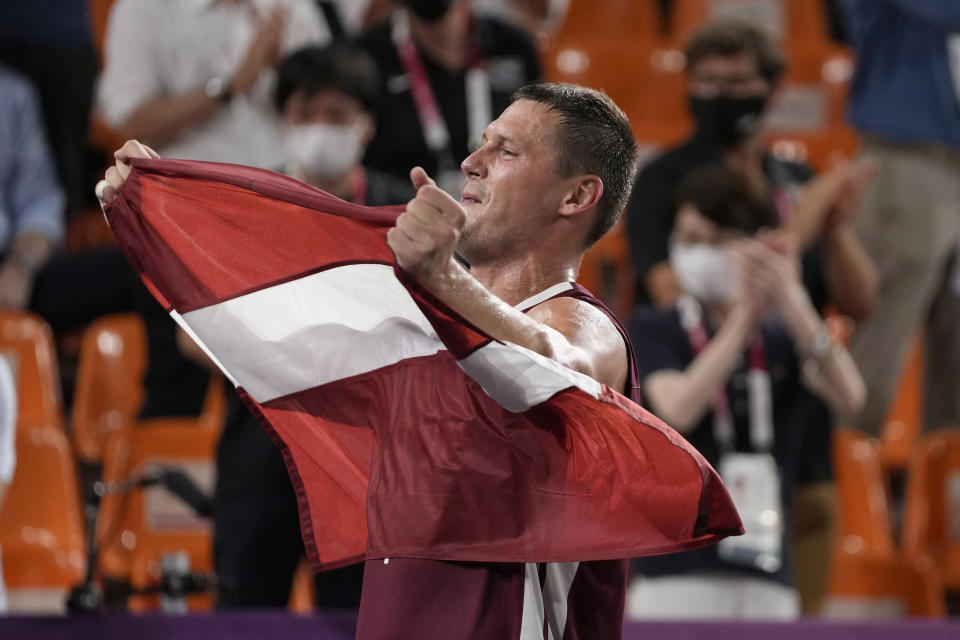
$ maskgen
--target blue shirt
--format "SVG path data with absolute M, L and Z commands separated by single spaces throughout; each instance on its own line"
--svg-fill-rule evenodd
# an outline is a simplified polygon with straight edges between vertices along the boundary
M 960 33 L 960 3 L 956 0 L 843 0 L 851 42 L 856 51 L 857 65 L 853 80 L 849 118 L 858 129 L 899 141 L 938 142 L 960 147 L 960 100 L 955 92 L 950 69 L 947 39 L 952 33 Z
M 0 65 L 0 256 L 6 251 L 12 239 L 25 232 L 36 232 L 47 236 L 55 243 L 61 242 L 64 234 L 64 195 L 57 181 L 55 171 L 39 117 L 39 106 L 33 89 L 27 80 Z

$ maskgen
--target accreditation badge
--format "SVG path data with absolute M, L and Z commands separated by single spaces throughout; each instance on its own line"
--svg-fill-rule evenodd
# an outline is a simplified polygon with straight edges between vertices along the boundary
M 725 561 L 771 573 L 778 571 L 783 565 L 782 541 L 784 525 L 779 472 L 773 456 L 767 453 L 749 453 L 731 452 L 723 455 L 717 468 L 742 520 L 745 530 L 745 535 L 725 538 L 718 545 L 719 557 Z

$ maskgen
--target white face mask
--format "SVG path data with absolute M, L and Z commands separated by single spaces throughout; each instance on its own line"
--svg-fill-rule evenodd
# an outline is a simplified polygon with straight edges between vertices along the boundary
M 289 125 L 286 130 L 284 144 L 287 161 L 293 170 L 309 177 L 328 179 L 340 177 L 359 162 L 363 151 L 359 126 L 334 125 L 319 123 L 301 125 Z
M 722 302 L 731 300 L 737 293 L 739 285 L 739 278 L 734 263 L 726 251 L 722 248 L 703 243 L 693 244 L 677 244 L 670 246 L 670 261 L 680 285 L 687 293 L 704 302 Z

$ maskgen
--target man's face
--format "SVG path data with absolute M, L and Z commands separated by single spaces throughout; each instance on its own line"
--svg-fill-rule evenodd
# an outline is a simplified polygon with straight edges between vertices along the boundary
M 760 75 L 755 57 L 747 52 L 726 56 L 713 55 L 702 58 L 689 70 L 688 87 L 690 96 L 707 99 L 722 95 L 735 98 L 746 98 L 767 95 L 771 89 L 770 83 Z
M 538 232 L 560 205 L 569 181 L 557 173 L 556 129 L 559 124 L 559 115 L 542 104 L 527 100 L 519 100 L 506 109 L 502 115 L 485 129 L 480 147 L 460 165 L 466 176 L 461 201 L 467 212 L 467 221 L 460 240 L 459 251 L 470 264 L 483 264 L 505 257 L 517 247 L 535 241 Z

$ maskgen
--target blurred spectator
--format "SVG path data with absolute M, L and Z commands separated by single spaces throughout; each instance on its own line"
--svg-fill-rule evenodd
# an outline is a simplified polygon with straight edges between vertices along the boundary
M 802 187 L 813 175 L 808 167 L 779 160 L 764 149 L 759 134 L 764 115 L 786 68 L 785 59 L 772 40 L 751 25 L 735 22 L 717 22 L 701 28 L 688 43 L 686 50 L 690 108 L 697 126 L 690 140 L 659 155 L 639 173 L 628 210 L 627 226 L 636 277 L 638 300 L 669 306 L 681 291 L 667 257 L 670 212 L 675 209 L 676 187 L 686 174 L 698 167 L 719 161 L 745 174 L 757 195 L 775 201 L 780 219 L 786 220 L 804 249 L 821 239 L 824 279 L 823 292 L 841 311 L 857 319 L 864 317 L 872 304 L 874 273 L 851 229 L 849 207 L 835 212 L 836 205 L 845 205 L 859 194 L 865 175 L 861 169 L 841 166 L 815 190 L 815 197 L 804 198 Z M 818 291 L 815 300 L 819 308 L 822 298 Z
M 707 25 L 694 35 L 686 47 L 690 107 L 697 125 L 691 140 L 660 155 L 640 172 L 628 209 L 626 224 L 637 283 L 637 300 L 669 307 L 683 291 L 667 255 L 671 212 L 676 211 L 676 187 L 691 170 L 710 164 L 722 164 L 745 176 L 754 196 L 768 203 L 802 252 L 802 281 L 815 307 L 821 310 L 830 302 L 847 315 L 859 320 L 867 315 L 875 299 L 876 277 L 873 266 L 852 230 L 852 216 L 865 182 L 870 176 L 869 166 L 840 165 L 816 179 L 807 166 L 779 160 L 763 148 L 759 130 L 768 106 L 786 68 L 784 58 L 773 42 L 755 27 L 737 22 L 719 22 Z M 802 433 L 796 534 L 813 543 L 799 548 L 813 548 L 815 556 L 800 561 L 805 613 L 815 613 L 825 592 L 833 518 L 831 431 L 834 418 L 820 399 L 802 389 L 792 417 Z
M 380 128 L 368 147 L 365 164 L 406 180 L 413 166 L 422 166 L 443 188 L 458 195 L 464 179 L 459 164 L 478 145 L 484 128 L 507 107 L 513 90 L 540 79 L 540 65 L 536 47 L 530 35 L 518 28 L 495 19 L 474 15 L 469 0 L 403 0 L 404 9 L 395 11 L 389 20 L 370 29 L 359 37 L 359 44 L 373 55 L 381 74 L 381 98 L 376 119 L 391 126 Z
M 16 463 L 15 446 L 15 438 L 17 419 L 17 396 L 16 383 L 13 371 L 7 358 L 0 354 L 0 513 L 2 510 L 6 491 L 13 478 Z M 0 563 L 0 615 L 7 613 L 7 603 L 6 590 L 2 572 L 2 563 Z
M 875 435 L 882 425 L 912 337 L 926 328 L 924 411 L 924 429 L 960 425 L 960 304 L 956 262 L 960 217 L 960 37 L 960 3 L 937 0 L 845 0 L 844 5 L 857 62 L 852 88 L 850 119 L 863 135 L 863 154 L 876 162 L 877 178 L 868 188 L 856 230 L 878 267 L 880 282 L 877 308 L 873 316 L 858 325 L 850 345 L 852 353 L 865 378 L 870 393 L 866 409 L 851 424 Z
M 273 67 L 282 54 L 306 44 L 322 42 L 330 38 L 314 0 L 180 0 L 118 0 L 111 10 L 105 48 L 105 66 L 100 80 L 98 103 L 107 124 L 128 138 L 134 138 L 156 147 L 163 156 L 238 163 L 263 167 L 278 167 L 282 161 L 280 122 L 271 106 Z
M 56 177 L 33 88 L 26 79 L 0 65 L 0 309 L 28 309 L 41 315 L 55 330 L 75 328 L 102 314 L 130 310 L 132 292 L 136 279 L 119 250 L 99 251 L 73 255 L 54 252 L 64 237 L 64 196 Z
M 40 119 L 40 114 L 34 91 L 28 81 L 4 67 L 0 67 L 0 299 L 0 308 L 25 309 L 28 305 L 38 272 L 48 261 L 56 245 L 60 243 L 64 234 L 64 197 L 57 180 Z
M 72 215 L 93 204 L 89 187 L 92 177 L 88 160 L 88 128 L 98 64 L 91 36 L 88 0 L 45 0 L 41 2 L 0 2 L 0 61 L 23 74 L 31 80 L 38 91 L 44 124 L 59 179 L 66 196 L 66 213 Z
M 789 235 L 768 229 L 777 223 L 776 209 L 754 195 L 746 177 L 717 165 L 698 170 L 683 181 L 668 255 L 684 292 L 672 308 L 643 308 L 630 324 L 644 391 L 651 409 L 686 437 L 720 472 L 744 521 L 747 534 L 704 549 L 633 561 L 637 575 L 628 593 L 627 612 L 633 618 L 793 618 L 800 612 L 793 583 L 791 524 L 801 430 L 791 418 L 804 386 L 837 410 L 849 411 L 861 406 L 865 391 L 848 352 L 832 339 L 803 289 L 794 245 Z
M 416 193 L 408 179 L 401 179 L 361 165 L 361 158 L 376 129 L 374 118 L 379 89 L 379 79 L 374 61 L 361 49 L 343 44 L 326 48 L 310 47 L 294 52 L 282 62 L 279 68 L 275 104 L 285 123 L 284 146 L 287 173 L 342 199 L 358 204 L 380 205 L 405 203 Z

